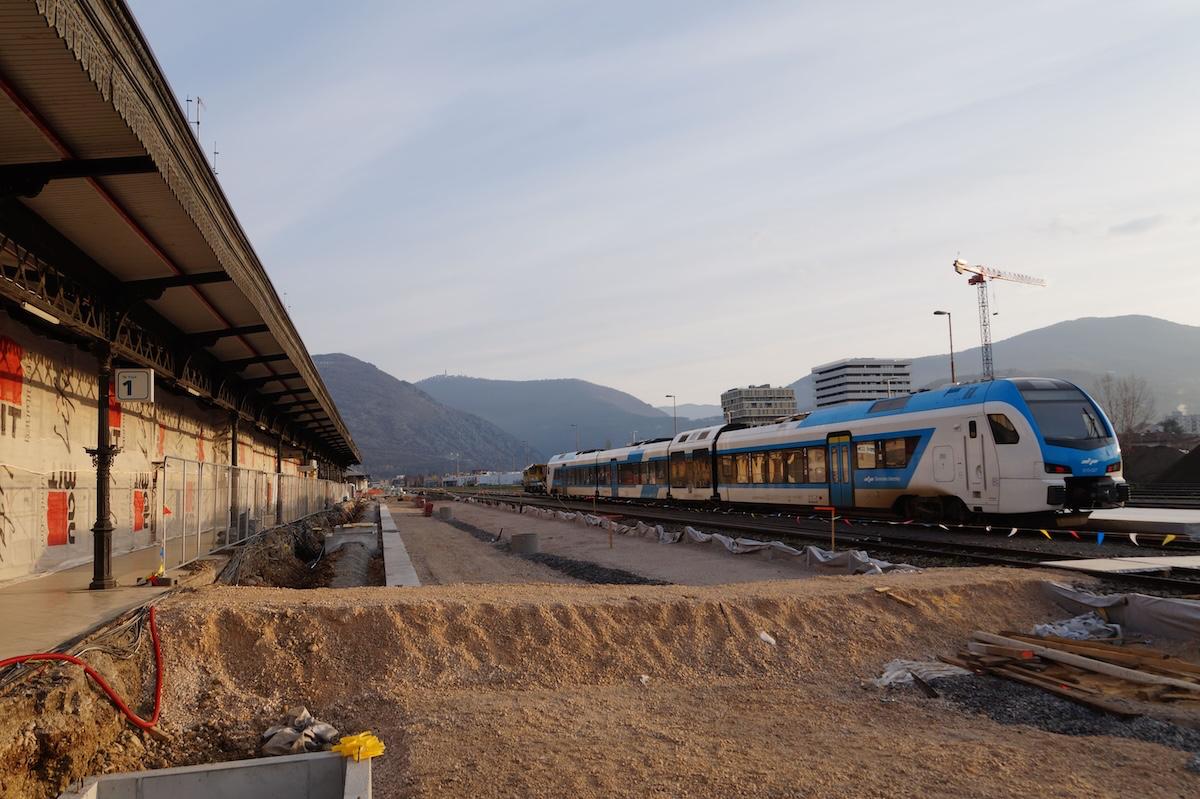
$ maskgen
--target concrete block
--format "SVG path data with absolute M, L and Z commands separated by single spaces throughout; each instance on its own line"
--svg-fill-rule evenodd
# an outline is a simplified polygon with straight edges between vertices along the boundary
M 452 515 L 452 511 L 451 507 L 447 506 L 442 506 L 437 509 L 438 518 L 442 520 L 449 520 Z
M 510 541 L 512 551 L 519 554 L 531 554 L 539 552 L 539 541 L 537 533 L 512 533 Z

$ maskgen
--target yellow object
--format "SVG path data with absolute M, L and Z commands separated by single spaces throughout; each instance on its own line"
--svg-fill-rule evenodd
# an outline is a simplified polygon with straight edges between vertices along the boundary
M 1177 536 L 1173 534 L 1167 534 L 1164 538 L 1162 542 L 1162 546 L 1165 546 L 1177 538 Z
M 1047 530 L 1043 529 L 1039 531 L 1048 539 L 1052 539 L 1052 538 L 1050 534 Z
M 376 757 L 384 753 L 385 749 L 384 743 L 369 731 L 342 737 L 337 744 L 332 747 L 332 751 L 338 752 L 345 757 L 353 759 L 357 762 Z

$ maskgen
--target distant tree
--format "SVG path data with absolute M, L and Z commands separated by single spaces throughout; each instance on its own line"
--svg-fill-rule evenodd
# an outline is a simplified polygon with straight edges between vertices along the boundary
M 1139 432 L 1150 423 L 1153 413 L 1153 399 L 1146 379 L 1136 375 L 1117 377 L 1111 374 L 1106 374 L 1096 384 L 1096 395 L 1118 434 L 1123 435 Z
M 1173 416 L 1169 416 L 1161 422 L 1162 432 L 1174 436 L 1179 436 L 1183 435 L 1184 431 L 1179 419 Z

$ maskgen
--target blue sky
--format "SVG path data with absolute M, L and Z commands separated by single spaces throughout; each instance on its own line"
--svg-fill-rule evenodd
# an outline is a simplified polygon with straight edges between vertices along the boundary
M 443 371 L 495 378 L 577 377 L 618 387 L 659 406 L 668 392 L 687 402 L 713 403 L 732 384 L 792 382 L 817 364 L 845 356 L 912 356 L 945 351 L 945 326 L 932 309 L 954 311 L 958 346 L 978 344 L 974 293 L 949 265 L 956 258 L 1047 278 L 1048 289 L 996 283 L 996 339 L 1079 316 L 1143 313 L 1199 325 L 1200 157 L 1200 47 L 1200 6 L 1190 2 L 866 3 L 571 2 L 439 3 L 130 0 L 176 94 L 203 96 L 202 141 L 219 149 L 218 176 L 311 351 L 345 351 L 410 381 Z

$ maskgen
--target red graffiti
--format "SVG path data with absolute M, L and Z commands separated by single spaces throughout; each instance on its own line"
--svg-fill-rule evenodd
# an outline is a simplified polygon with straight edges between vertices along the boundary
M 139 490 L 133 490 L 133 500 L 132 529 L 135 532 L 145 529 L 146 501 L 146 492 Z
M 48 546 L 66 545 L 68 541 L 69 524 L 68 513 L 68 492 L 62 491 L 52 491 L 47 493 L 47 512 Z
M 23 348 L 12 339 L 4 336 L 0 336 L 0 400 L 14 405 L 22 405 L 23 379 L 23 368 L 22 364 Z
M 156 450 L 158 459 L 164 457 L 165 445 L 165 439 L 166 429 L 162 424 L 158 425 L 157 446 Z
M 110 381 L 108 395 L 108 408 L 109 428 L 120 429 L 121 425 L 121 407 L 116 398 L 115 391 L 115 387 Z

